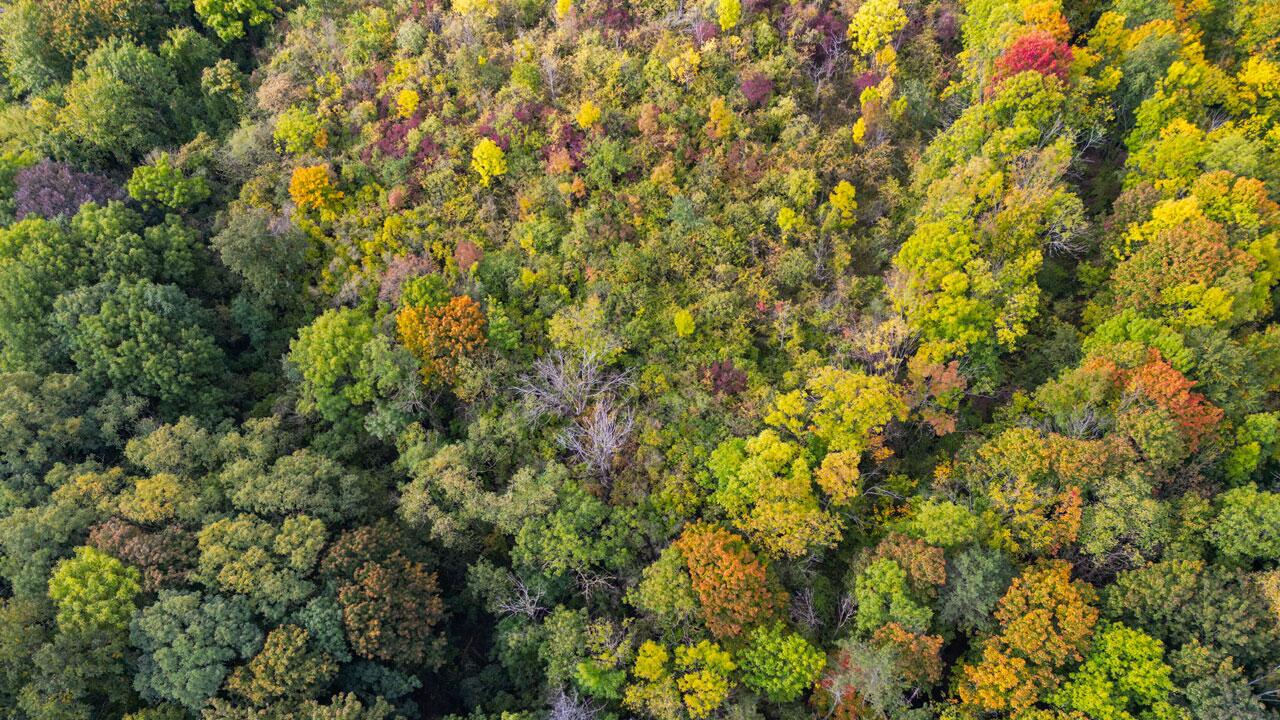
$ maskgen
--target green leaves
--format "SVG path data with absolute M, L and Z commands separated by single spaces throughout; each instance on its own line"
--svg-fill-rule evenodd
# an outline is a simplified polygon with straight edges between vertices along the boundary
M 1163 660 L 1163 644 L 1144 633 L 1117 624 L 1102 629 L 1094 639 L 1092 648 L 1081 667 L 1071 675 L 1071 679 L 1049 698 L 1049 703 L 1065 710 L 1078 712 L 1092 718 L 1113 718 L 1117 720 L 1134 720 L 1139 717 L 1172 718 L 1179 716 L 1170 701 L 1174 686 L 1170 678 L 1171 669 Z
M 60 562 L 55 568 L 49 582 L 49 596 L 57 606 L 57 624 L 63 632 L 89 632 L 100 630 L 122 632 L 127 628 L 135 608 L 135 598 L 141 588 L 139 571 L 92 547 L 78 547 L 74 557 Z
M 146 204 L 174 210 L 178 210 L 199 204 L 210 196 L 211 190 L 205 178 L 201 176 L 188 177 L 183 168 L 176 166 L 169 153 L 163 151 L 153 163 L 136 167 L 128 184 L 127 189 L 131 197 Z
M 174 417 L 185 408 L 207 414 L 216 411 L 218 399 L 225 397 L 220 381 L 224 373 L 223 354 L 208 329 L 212 321 L 207 312 L 176 287 L 140 280 L 105 283 L 73 292 L 59 299 L 54 308 L 54 323 L 69 350 L 71 360 L 90 382 L 152 400 L 163 417 Z
M 232 662 L 252 656 L 261 644 L 262 634 L 253 621 L 252 613 L 243 599 L 188 592 L 162 591 L 154 604 L 146 608 L 133 620 L 130 640 L 142 653 L 134 683 L 143 697 L 152 700 L 173 700 L 194 711 L 201 709 L 220 687 Z
M 248 29 L 268 22 L 279 9 L 272 0 L 195 0 L 194 7 L 197 14 L 224 41 L 231 41 L 243 37 Z
M 289 362 L 300 372 L 302 380 L 300 409 L 305 412 L 313 411 L 331 422 L 339 422 L 350 409 L 371 400 L 370 389 L 359 374 L 361 360 L 365 346 L 373 337 L 372 322 L 365 313 L 347 308 L 325 311 L 310 325 L 302 329 L 290 345 Z
M 825 666 L 826 655 L 799 635 L 788 631 L 780 622 L 758 628 L 748 637 L 748 646 L 737 655 L 744 683 L 750 687 L 765 694 L 774 702 L 789 702 L 796 699 L 815 682 Z

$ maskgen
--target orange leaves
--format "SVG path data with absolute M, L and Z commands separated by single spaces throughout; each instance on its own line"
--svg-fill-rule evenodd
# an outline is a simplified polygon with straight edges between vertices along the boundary
M 1058 671 L 1069 662 L 1082 660 L 1099 617 L 1093 605 L 1097 595 L 1089 584 L 1070 580 L 1071 565 L 1063 561 L 1051 561 L 1029 569 L 1013 582 L 994 613 L 1002 628 L 1000 634 L 987 641 L 979 664 L 963 666 L 959 693 L 961 701 L 987 712 L 1018 712 L 1028 708 L 1059 685 Z
M 1209 403 L 1204 396 L 1192 390 L 1196 383 L 1168 363 L 1157 349 L 1149 349 L 1145 363 L 1132 370 L 1120 366 L 1108 359 L 1099 357 L 1090 361 L 1085 368 L 1110 379 L 1114 386 L 1121 389 L 1128 395 L 1143 398 L 1159 409 L 1165 411 L 1177 427 L 1185 440 L 1189 451 L 1194 452 L 1202 440 L 1214 431 L 1223 417 L 1223 410 Z
M 897 665 L 905 680 L 917 686 L 927 686 L 937 683 L 942 678 L 942 665 L 941 650 L 944 640 L 939 636 L 912 632 L 897 623 L 888 623 L 875 631 L 872 637 L 873 644 L 894 647 L 897 652 Z
M 1194 452 L 1202 439 L 1214 430 L 1223 417 L 1223 411 L 1209 403 L 1201 394 L 1190 391 L 1196 384 L 1163 360 L 1158 351 L 1151 350 L 1146 364 L 1136 369 L 1128 378 L 1126 389 L 1141 394 L 1169 413 L 1187 440 L 1189 449 Z
M 421 362 L 424 380 L 430 382 L 436 379 L 449 383 L 456 379 L 458 362 L 484 348 L 486 340 L 484 329 L 485 317 L 478 304 L 468 296 L 457 296 L 440 306 L 406 306 L 397 315 L 397 328 L 401 343 Z
M 686 559 L 694 590 L 699 599 L 707 628 L 718 638 L 735 637 L 747 629 L 774 618 L 786 601 L 785 594 L 770 590 L 765 565 L 757 559 L 742 538 L 718 526 L 696 523 L 687 527 L 675 544 Z
M 923 541 L 897 533 L 890 533 L 876 547 L 872 555 L 872 560 L 885 559 L 893 560 L 906 574 L 908 581 L 914 590 L 924 592 L 931 592 L 934 586 L 940 586 L 946 583 L 946 562 L 944 551 Z

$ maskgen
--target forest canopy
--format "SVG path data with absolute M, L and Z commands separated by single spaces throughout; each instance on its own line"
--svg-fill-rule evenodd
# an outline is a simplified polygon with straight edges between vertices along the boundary
M 1261 0 L 0 0 L 0 718 L 12 720 L 996 720 L 1280 720 L 1280 1 Z

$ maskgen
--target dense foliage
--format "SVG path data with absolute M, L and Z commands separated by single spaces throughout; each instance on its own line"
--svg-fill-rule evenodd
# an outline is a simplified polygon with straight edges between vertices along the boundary
M 0 717 L 21 720 L 759 719 L 1280 720 L 1280 3 L 1259 0 L 0 0 Z

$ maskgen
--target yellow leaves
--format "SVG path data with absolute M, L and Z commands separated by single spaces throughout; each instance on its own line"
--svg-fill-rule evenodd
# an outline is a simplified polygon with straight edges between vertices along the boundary
M 766 430 L 745 442 L 744 449 L 746 454 L 730 481 L 723 485 L 716 498 L 733 519 L 735 525 L 744 531 L 760 546 L 772 552 L 795 557 L 802 555 L 814 546 L 828 546 L 840 538 L 839 518 L 822 510 L 812 489 L 811 473 L 798 445 L 782 441 L 774 431 Z
M 857 121 L 854 123 L 851 134 L 853 141 L 856 145 L 861 145 L 865 142 L 866 126 L 866 119 L 860 116 Z
M 396 101 L 397 114 L 400 118 L 405 119 L 412 117 L 419 107 L 420 101 L 420 96 L 414 89 L 407 88 L 402 90 L 397 94 Z
M 601 117 L 602 113 L 601 109 L 590 99 L 586 99 L 581 104 L 575 116 L 575 119 L 579 127 L 585 130 L 591 128 L 598 122 Z
M 291 177 L 289 188 L 290 197 L 300 209 L 325 211 L 330 210 L 343 199 L 344 194 L 333 186 L 330 176 L 330 171 L 327 164 L 295 168 Z
M 667 66 L 671 80 L 687 84 L 691 83 L 695 78 L 700 68 L 701 56 L 697 50 L 689 48 L 669 61 Z
M 793 434 L 812 433 L 826 443 L 830 452 L 847 451 L 859 453 L 867 447 L 870 436 L 879 434 L 890 421 L 906 419 L 906 407 L 899 388 L 886 378 L 829 367 L 820 367 L 806 383 L 804 391 L 794 391 L 778 397 L 765 420 L 768 424 L 789 429 Z
M 505 175 L 507 171 L 507 165 L 504 152 L 494 141 L 488 138 L 484 138 L 473 148 L 471 167 L 480 177 L 481 186 L 488 187 L 493 179 Z
M 1203 283 L 1185 283 L 1162 290 L 1162 303 L 1172 310 L 1177 326 L 1181 328 L 1211 327 L 1217 324 L 1229 322 L 1233 316 L 1234 296 L 1221 286 L 1207 286 Z
M 740 19 L 742 9 L 741 0 L 718 0 L 717 5 L 717 12 L 718 20 L 721 31 L 728 31 L 737 25 Z
M 392 87 L 404 84 L 412 78 L 416 71 L 416 65 L 412 60 L 406 59 L 399 59 L 393 65 L 391 71 L 388 75 L 385 82 L 387 87 Z
M 805 424 L 802 419 L 807 407 L 806 396 L 802 391 L 797 390 L 778 396 L 775 400 L 771 411 L 765 418 L 765 422 L 776 427 L 785 428 L 793 434 L 799 436 L 805 433 Z
M 668 651 L 661 645 L 649 639 L 643 643 L 638 650 L 633 672 L 635 676 L 645 680 L 656 681 L 667 675 L 667 664 L 671 658 Z
M 1280 65 L 1262 56 L 1254 55 L 1248 58 L 1237 75 L 1238 87 L 1236 93 L 1237 100 L 1246 106 L 1246 112 L 1256 112 L 1262 102 L 1280 98 Z
M 893 34 L 905 27 L 908 18 L 899 5 L 898 0 L 868 0 L 860 6 L 850 23 L 847 33 L 854 50 L 864 55 L 872 53 L 892 39 Z
M 858 206 L 856 199 L 856 190 L 853 185 L 846 180 L 841 180 L 829 195 L 828 200 L 832 207 L 838 211 L 843 221 L 852 222 L 855 218 L 854 214 Z
M 778 210 L 776 217 L 776 222 L 784 238 L 788 236 L 791 232 L 801 225 L 802 220 L 795 210 L 786 206 L 784 206 Z
M 1131 255 L 1139 248 L 1151 242 L 1160 232 L 1186 224 L 1204 217 L 1199 200 L 1193 195 L 1184 198 L 1162 202 L 1153 209 L 1151 219 L 1139 225 L 1130 225 L 1121 245 L 1113 249 L 1113 255 L 1120 261 Z
M 624 704 L 631 709 L 644 712 L 663 720 L 675 720 L 680 717 L 681 706 L 691 720 L 702 720 L 708 717 L 725 702 L 733 686 L 729 676 L 736 668 L 729 653 L 721 649 L 717 644 L 704 640 L 695 645 L 682 645 L 675 648 L 674 668 L 671 667 L 671 655 L 664 646 L 650 640 L 643 643 L 639 649 L 632 674 L 641 681 L 628 687 L 624 699 Z
M 132 488 L 120 497 L 120 512 L 125 518 L 138 523 L 148 524 L 165 522 L 175 517 L 179 510 L 196 501 L 191 489 L 183 484 L 176 476 L 168 473 L 161 473 L 153 476 L 136 480 Z
M 708 121 L 705 126 L 708 136 L 714 139 L 728 138 L 733 131 L 736 118 L 723 97 L 718 96 L 711 101 L 708 116 Z
M 727 698 L 732 686 L 729 675 L 736 667 L 729 653 L 721 649 L 717 644 L 704 640 L 695 645 L 682 645 L 675 648 L 676 666 L 686 672 L 676 679 L 676 687 L 682 694 L 682 699 L 690 717 L 697 720 L 709 717 Z
M 826 455 L 815 476 L 816 483 L 836 505 L 846 505 L 858 496 L 860 473 L 859 466 L 861 458 L 858 454 L 849 452 L 833 452 Z
M 557 19 L 564 19 L 572 9 L 572 0 L 556 0 L 554 11 Z
M 892 71 L 895 65 L 897 57 L 897 52 L 891 45 L 887 45 L 875 53 L 874 60 L 875 65 L 888 71 Z
M 497 2 L 494 0 L 455 0 L 452 4 L 453 10 L 461 14 L 471 16 L 493 18 L 497 16 L 499 9 Z
M 1056 38 L 1065 41 L 1070 39 L 1072 34 L 1068 22 L 1060 10 L 1061 4 L 1055 0 L 1042 0 L 1023 6 L 1023 21 L 1031 28 L 1047 32 Z
M 687 337 L 693 334 L 695 327 L 695 321 L 691 312 L 687 309 L 682 308 L 676 310 L 673 315 L 673 323 L 678 337 Z

